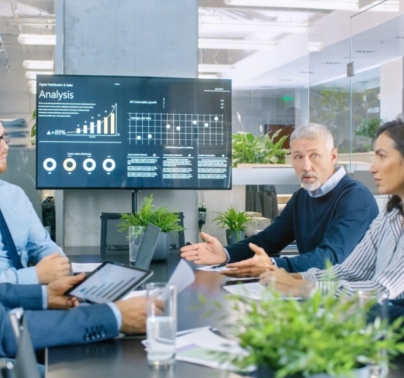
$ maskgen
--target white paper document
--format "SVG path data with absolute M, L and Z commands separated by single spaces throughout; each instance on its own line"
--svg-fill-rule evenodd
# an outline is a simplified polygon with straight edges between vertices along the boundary
M 264 295 L 267 299 L 270 295 L 270 292 L 266 290 L 265 286 L 262 285 L 258 282 L 254 283 L 250 283 L 231 285 L 227 285 L 223 286 L 224 289 L 233 294 L 250 298 L 256 300 L 260 300 Z M 289 300 L 299 300 L 303 297 L 297 297 L 284 295 L 282 299 Z
M 133 290 L 127 294 L 123 297 L 122 296 L 122 300 L 124 300 L 135 297 L 146 296 L 146 290 Z
M 227 339 L 218 335 L 209 327 L 196 332 L 190 333 L 176 338 L 176 360 L 192 363 L 218 369 L 233 370 L 238 370 L 231 363 L 227 361 L 231 356 L 244 355 L 248 352 L 240 347 L 236 341 Z M 224 359 L 220 352 L 224 352 L 229 355 L 229 358 Z M 252 367 L 251 369 L 247 369 L 247 371 L 251 371 L 255 369 Z
M 91 272 L 101 265 L 101 263 L 76 263 L 72 262 L 71 265 L 71 267 L 73 274 L 77 274 L 83 272 L 87 272 L 85 273 Z
M 177 293 L 179 293 L 187 287 L 192 283 L 194 282 L 195 276 L 195 275 L 191 267 L 186 263 L 184 259 L 181 259 L 171 276 L 168 282 L 168 284 L 175 284 L 177 287 Z
M 177 294 L 184 290 L 189 285 L 194 282 L 195 277 L 194 273 L 189 265 L 183 260 L 181 260 L 175 269 L 169 280 L 167 284 L 175 284 L 177 288 Z M 146 290 L 134 290 L 124 296 L 122 299 L 126 299 L 139 296 L 146 295 Z
M 261 299 L 264 291 L 266 290 L 264 286 L 257 282 L 253 283 L 240 284 L 232 285 L 227 285 L 223 286 L 224 289 L 233 294 L 248 297 L 252 299 L 259 300 Z

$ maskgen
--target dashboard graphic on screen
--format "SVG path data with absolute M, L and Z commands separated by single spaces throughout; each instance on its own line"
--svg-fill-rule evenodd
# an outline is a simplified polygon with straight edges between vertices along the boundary
M 231 189 L 231 80 L 203 79 L 58 75 L 37 75 L 37 189 L 100 188 L 145 189 Z

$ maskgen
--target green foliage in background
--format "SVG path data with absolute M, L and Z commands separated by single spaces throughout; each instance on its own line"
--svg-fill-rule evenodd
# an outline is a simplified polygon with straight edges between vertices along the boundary
M 353 370 L 368 364 L 378 364 L 383 358 L 384 351 L 391 355 L 396 355 L 404 352 L 404 343 L 400 341 L 404 334 L 404 330 L 400 328 L 403 320 L 399 319 L 391 325 L 377 319 L 373 322 L 368 322 L 368 313 L 376 301 L 371 301 L 360 305 L 357 297 L 342 296 L 338 297 L 332 292 L 323 295 L 319 290 L 306 300 L 286 300 L 274 290 L 269 290 L 260 301 L 238 296 L 230 296 L 233 308 L 240 313 L 239 321 L 232 328 L 241 345 L 248 353 L 244 356 L 227 356 L 229 360 L 241 369 L 251 366 L 267 367 L 273 370 L 275 378 L 292 377 L 306 377 L 313 374 L 326 372 L 332 376 L 350 377 Z
M 36 135 L 36 110 L 34 110 L 31 117 L 31 120 L 35 121 L 35 122 L 32 127 L 31 130 L 31 137 L 35 137 Z
M 272 136 L 266 135 L 255 136 L 251 133 L 245 132 L 241 132 L 232 135 L 232 163 L 234 168 L 239 164 L 254 164 L 258 163 L 263 164 L 280 164 L 285 163 L 285 156 L 290 153 L 290 150 L 283 148 L 284 141 L 290 136 L 282 136 L 276 143 L 275 140 L 281 131 L 282 130 L 277 130 Z
M 352 105 L 352 126 L 354 131 L 361 126 L 362 120 L 368 117 L 368 109 L 374 107 L 380 107 L 380 101 L 378 98 L 378 88 L 374 88 L 358 91 L 353 91 L 351 96 L 350 91 L 342 89 L 337 86 L 324 88 L 316 88 L 310 89 L 310 122 L 319 123 L 325 125 L 333 134 L 335 145 L 339 150 L 339 152 L 349 152 L 350 140 L 350 130 L 351 108 Z M 354 140 L 353 150 L 360 149 L 360 142 Z
M 356 137 L 357 136 L 364 137 L 371 139 L 371 145 L 373 146 L 376 139 L 376 132 L 377 130 L 383 122 L 382 119 L 376 118 L 372 118 L 370 119 L 363 119 L 361 123 L 355 132 Z
M 162 232 L 177 232 L 185 230 L 180 224 L 180 219 L 178 213 L 170 211 L 166 205 L 157 207 L 153 205 L 153 197 L 152 193 L 149 197 L 145 197 L 140 210 L 135 214 L 127 214 L 123 213 L 117 226 L 118 231 L 126 232 L 130 226 L 141 226 L 146 227 L 150 223 L 160 228 Z

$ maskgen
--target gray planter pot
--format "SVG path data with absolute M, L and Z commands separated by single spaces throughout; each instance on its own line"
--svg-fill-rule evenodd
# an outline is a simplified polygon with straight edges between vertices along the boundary
M 155 251 L 153 255 L 152 261 L 163 261 L 167 260 L 169 252 L 169 243 L 170 239 L 169 237 L 169 233 L 161 232 L 160 233 L 158 237 L 156 246 Z
M 227 244 L 229 245 L 234 244 L 241 240 L 245 239 L 245 232 L 243 231 L 234 231 L 226 230 L 226 236 Z

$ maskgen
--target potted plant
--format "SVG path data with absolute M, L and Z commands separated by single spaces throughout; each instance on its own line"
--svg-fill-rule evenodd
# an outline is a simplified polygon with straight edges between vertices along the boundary
M 280 164 L 285 163 L 285 157 L 291 150 L 283 148 L 284 141 L 289 137 L 288 135 L 281 137 L 278 141 L 274 142 L 282 130 L 277 130 L 272 136 L 266 135 L 255 136 L 251 133 L 245 132 L 240 132 L 232 135 L 232 157 L 233 167 L 237 167 L 238 164 Z
M 123 213 L 117 226 L 118 231 L 126 232 L 130 226 L 142 226 L 146 228 L 149 223 L 150 223 L 162 229 L 157 243 L 156 250 L 162 249 L 169 250 L 169 240 L 168 233 L 177 233 L 185 229 L 180 224 L 180 218 L 178 213 L 169 210 L 166 205 L 158 206 L 153 205 L 153 193 L 149 196 L 144 198 L 141 208 L 137 213 Z
M 256 377 L 311 377 L 315 378 L 334 377 L 369 377 L 369 365 L 376 365 L 386 362 L 386 354 L 395 355 L 404 352 L 404 343 L 400 341 L 403 337 L 404 332 L 401 328 L 402 318 L 390 325 L 378 318 L 370 322 L 369 314 L 377 301 L 370 300 L 364 304 L 359 302 L 357 297 L 337 296 L 332 291 L 325 295 L 318 291 L 305 300 L 286 299 L 276 292 L 268 290 L 259 302 L 244 296 L 229 296 L 234 308 L 242 313 L 236 329 L 232 327 L 241 347 L 248 352 L 244 355 L 239 355 L 235 357 L 227 356 L 235 366 L 241 369 L 253 366 L 257 367 Z
M 355 132 L 355 135 L 358 136 L 368 138 L 371 140 L 371 148 L 373 148 L 376 138 L 376 132 L 377 130 L 383 122 L 383 120 L 379 118 L 372 118 L 368 119 L 363 119 L 360 125 Z
M 228 245 L 234 244 L 240 240 L 245 237 L 245 230 L 247 226 L 253 222 L 253 218 L 249 216 L 246 212 L 240 211 L 233 207 L 231 207 L 225 212 L 219 214 L 213 221 L 220 227 L 226 230 L 226 237 Z

